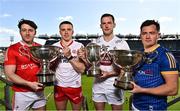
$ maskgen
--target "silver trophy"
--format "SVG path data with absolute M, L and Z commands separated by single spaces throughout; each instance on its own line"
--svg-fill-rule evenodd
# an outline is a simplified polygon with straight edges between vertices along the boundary
M 124 89 L 125 90 L 132 90 L 133 88 L 133 84 L 130 83 L 130 81 L 133 81 L 132 75 L 133 73 L 133 69 L 137 67 L 140 62 L 142 61 L 143 57 L 143 53 L 141 51 L 129 50 L 110 50 L 111 55 L 112 53 L 113 59 L 114 64 L 121 68 L 121 71 L 117 79 L 115 79 L 114 86 L 120 88 Z
M 54 76 L 54 72 L 50 70 L 50 61 L 54 59 L 60 55 L 61 53 L 61 48 L 54 46 L 49 46 L 43 45 L 45 46 L 32 46 L 30 49 L 31 53 L 33 58 L 39 62 L 40 62 L 41 66 L 41 70 L 39 71 L 37 75 L 38 78 L 38 82 L 41 83 L 46 86 L 50 86 L 54 84 L 55 77 Z
M 100 75 L 101 73 L 101 71 L 99 67 L 100 55 L 101 47 L 95 43 L 89 43 L 86 47 L 86 56 L 87 60 L 92 66 L 88 69 L 87 74 L 87 76 L 90 76 L 95 77 Z

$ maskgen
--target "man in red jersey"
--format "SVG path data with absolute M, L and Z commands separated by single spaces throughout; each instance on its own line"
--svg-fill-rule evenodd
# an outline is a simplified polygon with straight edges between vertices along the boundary
M 13 98 L 12 101 L 12 109 L 15 110 L 27 110 L 32 104 L 32 109 L 37 110 L 45 110 L 46 102 L 43 92 L 43 84 L 37 82 L 37 78 L 36 75 L 40 69 L 40 65 L 31 58 L 30 53 L 30 47 L 33 46 L 39 46 L 40 44 L 33 42 L 34 38 L 36 34 L 37 25 L 32 21 L 30 20 L 21 19 L 19 22 L 18 26 L 20 34 L 22 38 L 23 39 L 19 42 L 14 44 L 9 47 L 6 52 L 4 64 L 5 73 L 9 80 L 13 82 L 14 83 L 12 87 L 14 92 Z

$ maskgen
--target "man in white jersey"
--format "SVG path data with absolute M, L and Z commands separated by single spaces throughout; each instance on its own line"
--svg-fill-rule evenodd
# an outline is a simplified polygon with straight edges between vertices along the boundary
M 56 62 L 58 66 L 54 65 L 56 71 L 55 74 L 56 80 L 54 90 L 54 95 L 55 103 L 57 110 L 66 110 L 66 106 L 69 99 L 72 106 L 72 110 L 79 110 L 81 109 L 82 97 L 81 79 L 81 75 L 84 71 L 85 70 L 85 66 L 84 63 L 77 58 L 77 50 L 84 46 L 80 43 L 73 40 L 72 37 L 74 31 L 73 29 L 73 25 L 71 22 L 67 21 L 64 21 L 60 23 L 59 28 L 60 36 L 61 34 L 62 38 L 59 42 L 54 44 L 54 46 L 57 46 L 62 48 L 62 51 L 63 53 L 60 58 L 55 60 L 55 64 Z
M 113 86 L 115 78 L 116 78 L 119 73 L 113 66 L 112 58 L 110 58 L 106 52 L 110 50 L 116 49 L 120 49 L 129 50 L 129 46 L 128 46 L 127 42 L 120 39 L 113 34 L 113 29 L 114 29 L 116 25 L 115 23 L 114 16 L 110 14 L 103 14 L 101 17 L 101 22 L 100 26 L 103 32 L 103 35 L 96 39 L 96 43 L 102 47 L 106 47 L 104 51 L 101 51 L 101 58 L 102 56 L 104 57 L 100 62 L 100 67 L 102 74 L 102 76 L 98 77 L 95 78 L 93 86 L 93 95 L 92 99 L 93 99 L 96 110 L 105 110 L 105 103 L 111 104 L 112 108 L 112 110 L 122 110 L 122 104 L 124 103 L 124 99 L 123 90 L 117 88 Z M 84 55 L 82 50 L 79 50 L 78 53 L 79 58 L 80 58 L 86 62 L 84 63 L 87 63 Z

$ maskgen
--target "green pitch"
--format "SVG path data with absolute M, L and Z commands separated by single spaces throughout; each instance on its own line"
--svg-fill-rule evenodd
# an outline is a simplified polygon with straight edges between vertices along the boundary
M 92 91 L 93 77 L 87 77 L 84 75 L 83 74 L 82 79 L 83 95 L 86 97 L 88 105 L 89 110 L 95 110 L 94 107 L 92 99 L 91 100 L 92 95 Z M 55 110 L 55 108 L 53 96 L 53 87 L 46 87 L 45 90 L 45 95 L 48 96 L 47 106 L 47 110 Z M 124 110 L 128 110 L 129 108 L 129 99 L 130 93 L 126 92 L 125 93 L 125 101 L 123 106 Z M 177 103 L 169 107 L 168 110 L 176 110 L 180 109 L 180 102 L 177 102 Z M 0 83 L 0 99 L 3 99 L 4 95 L 4 85 L 1 81 Z M 168 98 L 168 102 L 169 101 L 178 97 L 180 97 L 180 90 L 179 93 L 177 96 L 171 96 Z M 106 105 L 106 110 L 111 110 L 111 109 L 110 105 Z M 3 105 L 0 104 L 0 110 L 4 110 L 5 109 Z M 71 107 L 69 103 L 68 106 L 68 110 L 71 110 Z M 11 95 L 12 97 L 12 93 L 11 91 Z

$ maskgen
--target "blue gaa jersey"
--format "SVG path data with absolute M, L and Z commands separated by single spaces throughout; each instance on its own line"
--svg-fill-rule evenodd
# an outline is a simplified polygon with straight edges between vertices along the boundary
M 167 49 L 160 46 L 154 50 L 152 53 L 146 54 L 146 58 L 147 58 L 141 66 L 135 72 L 134 79 L 135 83 L 142 87 L 146 88 L 157 87 L 165 83 L 165 81 L 162 75 L 163 74 L 178 74 L 178 68 L 177 63 L 174 57 Z M 137 109 L 142 110 L 166 110 L 167 108 L 167 96 L 160 96 L 142 93 L 137 93 L 133 94 L 133 104 Z

